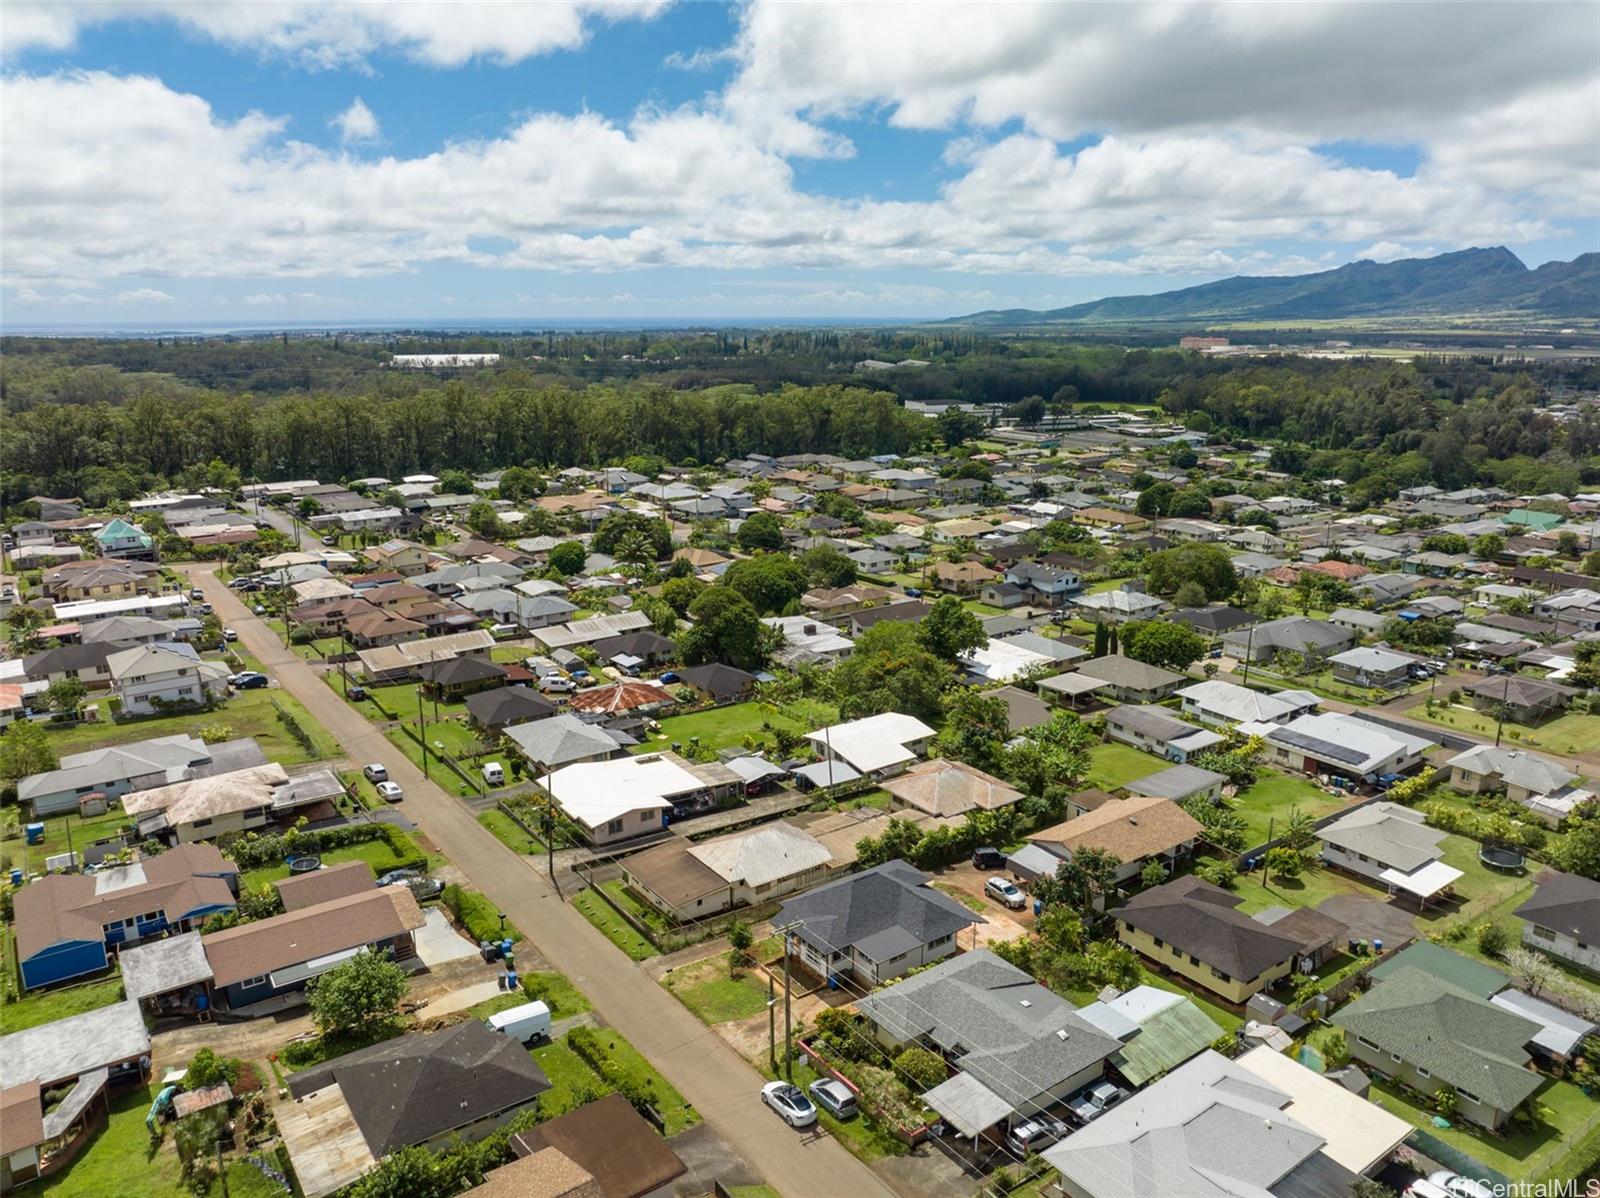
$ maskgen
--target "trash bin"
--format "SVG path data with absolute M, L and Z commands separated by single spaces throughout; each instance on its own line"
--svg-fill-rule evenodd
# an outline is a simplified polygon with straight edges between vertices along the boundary
M 1033 912 L 1036 917 L 1042 914 L 1043 904 L 1041 900 L 1035 899 L 1033 901 Z

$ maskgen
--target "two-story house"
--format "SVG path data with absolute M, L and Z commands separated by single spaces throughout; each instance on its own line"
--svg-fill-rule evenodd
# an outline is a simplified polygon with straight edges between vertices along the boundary
M 107 665 L 113 694 L 120 700 L 123 713 L 131 715 L 156 714 L 164 704 L 186 704 L 201 705 L 226 695 L 228 670 L 223 663 L 202 660 L 190 646 L 181 644 L 148 644 L 117 651 L 108 656 Z

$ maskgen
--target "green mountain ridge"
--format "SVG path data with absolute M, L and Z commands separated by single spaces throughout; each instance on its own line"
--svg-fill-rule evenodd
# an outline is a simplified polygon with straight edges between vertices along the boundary
M 1382 263 L 1362 260 L 1314 274 L 1274 277 L 1240 276 L 1154 295 L 1113 297 L 1046 311 L 1024 309 L 992 310 L 955 318 L 952 323 L 999 327 L 1049 324 L 1231 319 L 1316 319 L 1500 312 L 1569 317 L 1600 317 L 1600 253 L 1588 252 L 1568 262 L 1551 262 L 1530 270 L 1513 252 L 1503 247 L 1469 249 L 1435 256 Z

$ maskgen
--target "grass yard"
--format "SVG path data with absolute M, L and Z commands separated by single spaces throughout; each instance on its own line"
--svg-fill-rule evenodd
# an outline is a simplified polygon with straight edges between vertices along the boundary
M 1281 906 L 1292 908 L 1315 907 L 1327 899 L 1339 895 L 1352 895 L 1384 901 L 1386 892 L 1377 886 L 1365 886 L 1352 876 L 1318 865 L 1304 867 L 1299 878 L 1289 879 L 1273 875 L 1263 887 L 1261 871 L 1240 876 L 1232 889 L 1244 899 L 1238 908 L 1242 913 L 1253 914 L 1268 907 Z
M 339 756 L 338 746 L 298 701 L 280 689 L 270 688 L 238 692 L 213 711 L 147 718 L 118 723 L 107 720 L 50 732 L 50 741 L 58 756 L 164 736 L 186 734 L 198 737 L 203 726 L 220 725 L 229 729 L 231 738 L 254 737 L 269 760 L 292 765 Z M 313 749 L 309 752 L 288 731 L 273 705 L 274 700 L 292 715 L 312 739 Z
M 559 1019 L 582 1013 L 591 1009 L 590 1000 L 563 974 L 552 969 L 522 974 L 523 990 L 529 1001 L 542 1000 L 550 1007 L 553 1017 Z
M 601 883 L 601 887 L 612 900 L 631 914 L 641 923 L 655 931 L 662 932 L 670 931 L 672 926 L 669 920 L 658 911 L 634 895 L 622 879 L 615 879 Z
M 646 938 L 636 931 L 590 889 L 586 888 L 573 895 L 572 905 L 617 947 L 635 961 L 641 961 L 656 955 L 658 950 Z
M 569 1048 L 563 1039 L 534 1048 L 530 1053 L 552 1083 L 552 1089 L 539 1097 L 540 1111 L 548 1117 L 554 1117 L 582 1106 L 602 1095 L 602 1088 L 597 1074 Z
M 1308 816 L 1314 819 L 1336 812 L 1348 804 L 1348 800 L 1328 794 L 1308 780 L 1263 769 L 1258 771 L 1257 781 L 1229 801 L 1228 805 L 1245 820 L 1249 847 L 1265 843 L 1269 838 L 1269 831 L 1281 835 L 1286 825 L 1289 813 L 1296 806 Z
M 1570 1083 L 1557 1080 L 1535 1098 L 1542 1121 L 1530 1130 L 1510 1130 L 1501 1138 L 1473 1131 L 1464 1123 L 1443 1130 L 1432 1125 L 1432 1111 L 1388 1084 L 1374 1078 L 1370 1097 L 1380 1106 L 1464 1152 L 1513 1181 L 1572 1180 L 1593 1163 L 1600 1146 L 1600 1105 Z
M 1145 777 L 1171 765 L 1171 763 L 1120 742 L 1107 741 L 1090 749 L 1090 767 L 1084 783 L 1089 788 L 1112 791 L 1134 780 Z
M 547 846 L 539 839 L 528 834 L 503 812 L 495 807 L 479 814 L 477 821 L 514 852 L 525 855 L 541 855 L 547 852 Z
M 634 752 L 656 752 L 675 743 L 690 745 L 697 737 L 701 749 L 712 750 L 745 745 L 747 736 L 768 742 L 771 735 L 762 729 L 764 724 L 783 729 L 800 736 L 839 719 L 836 706 L 813 700 L 801 700 L 786 706 L 783 712 L 768 704 L 753 701 L 661 719 L 662 733 L 637 747 Z
M 596 1036 L 610 1068 L 620 1076 L 630 1077 L 637 1086 L 649 1088 L 655 1096 L 654 1107 L 663 1119 L 665 1136 L 669 1138 L 699 1123 L 700 1116 L 687 1101 L 621 1034 L 610 1028 L 595 1028 Z
M 122 999 L 122 985 L 119 976 L 112 975 L 102 979 L 55 990 L 33 993 L 16 1002 L 0 1005 L 0 1034 L 8 1034 L 107 1006 Z M 6 968 L 11 969 L 9 954 L 11 947 L 8 936 Z
M 663 985 L 707 1025 L 749 1018 L 766 1010 L 767 989 L 757 978 L 744 971 L 735 977 L 729 975 L 726 953 L 720 953 L 715 956 L 674 969 L 663 980 Z
M 324 865 L 334 865 L 357 860 L 366 862 L 373 870 L 375 876 L 397 867 L 403 859 L 386 840 L 381 839 L 329 850 L 321 854 Z M 247 870 L 240 878 L 241 889 L 252 889 L 287 878 L 290 873 L 287 862 Z
M 113 836 L 132 823 L 130 818 L 119 809 L 86 819 L 75 815 L 52 816 L 36 822 L 23 816 L 18 827 L 19 836 L 0 845 L 0 855 L 10 859 L 10 864 L 23 867 L 26 872 L 42 872 L 46 858 L 71 851 L 81 852 L 85 846 L 97 840 Z M 44 839 L 39 845 L 28 845 L 20 834 L 24 825 L 33 822 L 45 823 Z
M 1569 713 L 1536 726 L 1505 722 L 1503 743 L 1512 748 L 1524 747 L 1539 748 L 1561 754 L 1572 754 L 1600 744 L 1600 715 Z M 1420 704 L 1406 712 L 1408 717 L 1489 738 L 1495 737 L 1497 726 L 1494 716 L 1466 706 L 1437 705 L 1431 713 Z
M 984 901 L 954 885 L 941 882 L 934 882 L 931 886 L 971 910 L 980 913 L 985 911 L 987 905 Z

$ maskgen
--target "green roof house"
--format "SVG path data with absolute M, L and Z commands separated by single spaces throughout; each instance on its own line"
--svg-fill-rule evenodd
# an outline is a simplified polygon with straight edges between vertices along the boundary
M 1509 975 L 1503 971 L 1426 940 L 1418 940 L 1372 969 L 1369 974 L 1376 983 L 1403 969 L 1414 968 L 1481 999 L 1487 1000 L 1512 984 Z
M 1505 513 L 1500 522 L 1514 530 L 1527 530 L 1537 532 L 1546 531 L 1563 523 L 1568 517 L 1553 513 L 1522 508 Z
M 141 529 L 120 517 L 115 517 L 94 534 L 99 553 L 107 558 L 137 558 L 153 556 L 154 539 Z
M 1546 1079 L 1529 1068 L 1527 1045 L 1540 1030 L 1540 1025 L 1496 1006 L 1421 969 L 1409 967 L 1394 970 L 1364 996 L 1330 1018 L 1345 1030 L 1351 1056 L 1367 1069 L 1430 1096 L 1446 1084 L 1458 1094 L 1457 1116 L 1497 1131 L 1516 1107 L 1543 1087 Z

